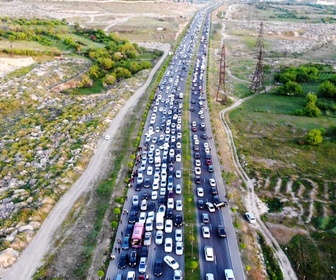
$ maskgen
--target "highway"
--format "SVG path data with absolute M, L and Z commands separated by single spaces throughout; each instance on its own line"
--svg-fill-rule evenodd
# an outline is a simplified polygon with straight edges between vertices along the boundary
M 209 9 L 199 11 L 196 15 L 175 53 L 161 81 L 147 117 L 140 148 L 137 155 L 137 163 L 134 169 L 124 208 L 117 234 L 117 238 L 120 242 L 114 243 L 113 258 L 110 262 L 105 279 L 116 279 L 117 275 L 125 276 L 134 271 L 137 279 L 173 279 L 175 270 L 184 271 L 184 254 L 176 254 L 176 246 L 175 233 L 177 229 L 183 229 L 183 224 L 177 218 L 179 214 L 183 215 L 182 209 L 177 209 L 176 202 L 183 199 L 183 182 L 180 175 L 183 171 L 182 146 L 182 131 L 190 129 L 190 140 L 193 157 L 193 164 L 198 164 L 189 171 L 192 179 L 195 192 L 195 206 L 199 200 L 218 203 L 225 200 L 225 190 L 221 177 L 221 173 L 212 137 L 209 115 L 207 108 L 205 86 L 207 55 L 206 57 L 210 25 Z M 233 268 L 237 279 L 245 279 L 242 268 L 237 244 L 228 207 L 219 208 L 211 213 L 206 206 L 202 209 L 197 209 L 197 219 L 195 223 L 199 233 L 199 261 L 203 280 L 206 273 L 212 273 L 215 279 L 224 279 L 224 270 Z M 141 215 L 148 214 L 152 209 L 139 208 L 142 203 L 150 205 L 155 208 L 155 214 L 164 204 L 165 209 L 164 222 L 171 219 L 173 226 L 171 230 L 165 226 L 163 230 L 163 243 L 159 245 L 154 243 L 157 230 L 157 220 L 154 218 L 151 242 L 148 247 L 147 266 L 144 273 L 140 273 L 138 264 L 142 250 L 131 248 L 130 243 L 125 247 L 125 236 L 132 233 L 127 228 L 129 224 L 135 224 L 132 217 L 134 213 L 136 222 Z M 172 256 L 179 265 L 179 269 L 173 269 L 166 264 L 163 265 L 163 274 L 159 276 L 154 276 L 154 262 L 159 259 L 163 260 L 166 255 Z M 192 83 L 190 95 L 190 108 L 183 108 L 183 102 L 186 92 L 186 82 L 192 61 L 192 57 L 196 52 L 196 64 L 192 72 Z M 120 268 L 120 254 L 124 252 L 129 256 L 134 249 L 138 254 L 138 263 L 134 268 L 127 264 Z M 190 123 L 189 128 L 182 128 L 182 110 L 190 110 Z M 205 261 L 204 246 L 209 246 L 213 248 L 215 257 L 214 261 Z M 218 225 L 224 225 L 228 238 L 220 237 L 217 232 Z M 201 228 L 205 225 L 209 226 L 211 238 L 203 238 Z M 174 204 L 172 213 L 168 213 L 168 198 L 173 199 Z M 209 214 L 210 222 L 206 225 L 202 220 L 202 214 Z M 171 237 L 172 242 L 171 252 L 165 247 L 165 243 Z M 212 177 L 217 183 L 217 187 L 211 188 L 209 181 Z M 132 201 L 134 196 L 138 196 L 139 206 L 135 207 Z M 199 186 L 203 189 L 204 195 L 195 191 Z M 235 265 L 231 262 L 232 249 L 235 256 Z M 196 183 L 196 176 L 200 176 L 200 180 Z M 175 187 L 181 185 L 181 191 Z

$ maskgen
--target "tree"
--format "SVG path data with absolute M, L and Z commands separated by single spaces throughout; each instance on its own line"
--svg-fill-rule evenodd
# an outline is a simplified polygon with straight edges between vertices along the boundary
M 306 142 L 311 145 L 317 145 L 321 143 L 322 143 L 323 139 L 322 135 L 322 131 L 319 129 L 313 129 L 309 131 L 306 137 Z
M 108 85 L 113 85 L 116 81 L 116 77 L 114 73 L 113 74 L 109 74 L 105 76 L 105 83 Z
M 91 66 L 88 72 L 89 76 L 93 79 L 97 79 L 101 76 L 99 67 L 98 65 L 94 65 L 92 66 Z
M 295 96 L 299 95 L 303 93 L 303 90 L 301 86 L 297 82 L 289 81 L 279 88 L 278 93 L 284 95 Z
M 320 85 L 318 89 L 318 93 L 326 97 L 336 97 L 336 87 L 333 83 L 329 81 L 326 81 L 321 84 Z
M 105 59 L 102 59 L 100 63 L 101 63 L 102 67 L 106 70 L 111 69 L 114 65 L 114 61 L 112 59 L 108 58 L 103 58 Z
M 105 274 L 104 271 L 100 270 L 97 272 L 98 277 L 101 279 L 103 277 L 104 277 Z
M 191 260 L 190 262 L 189 260 L 188 267 L 193 270 L 197 268 L 198 266 L 198 262 L 194 260 Z
M 120 215 L 121 211 L 122 210 L 118 207 L 117 207 L 113 209 L 113 213 L 116 215 Z

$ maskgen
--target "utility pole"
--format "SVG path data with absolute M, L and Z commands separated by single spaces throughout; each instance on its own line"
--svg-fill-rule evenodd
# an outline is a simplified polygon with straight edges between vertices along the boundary
M 222 48 L 220 60 L 219 79 L 217 92 L 216 97 L 216 101 L 219 101 L 218 96 L 219 98 L 219 93 L 221 89 L 221 86 L 223 86 L 223 90 L 224 94 L 223 101 L 225 103 L 227 102 L 226 91 L 226 84 L 225 80 L 226 66 L 225 49 L 225 45 L 223 43 Z
M 254 74 L 253 75 L 250 87 L 249 88 L 251 91 L 256 92 L 261 89 L 264 85 L 263 80 L 263 67 L 264 53 L 263 34 L 263 22 L 261 22 L 260 27 L 259 35 L 255 47 L 259 49 L 258 54 L 258 59 Z

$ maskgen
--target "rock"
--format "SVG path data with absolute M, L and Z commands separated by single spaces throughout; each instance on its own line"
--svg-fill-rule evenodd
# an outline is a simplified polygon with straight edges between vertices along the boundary
M 18 228 L 18 232 L 21 232 L 32 231 L 35 229 L 31 226 L 33 225 L 25 225 L 23 226 L 22 226 Z
M 7 268 L 14 264 L 16 261 L 19 255 L 18 251 L 15 250 L 11 248 L 9 248 L 1 252 L 0 253 L 0 267 L 3 268 Z

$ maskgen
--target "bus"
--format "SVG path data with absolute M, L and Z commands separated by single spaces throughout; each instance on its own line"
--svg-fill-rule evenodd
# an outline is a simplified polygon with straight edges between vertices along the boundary
M 144 223 L 138 222 L 136 223 L 135 223 L 132 236 L 131 237 L 131 244 L 132 248 L 140 248 L 142 245 L 144 230 Z

